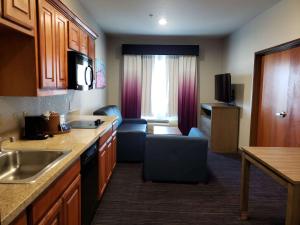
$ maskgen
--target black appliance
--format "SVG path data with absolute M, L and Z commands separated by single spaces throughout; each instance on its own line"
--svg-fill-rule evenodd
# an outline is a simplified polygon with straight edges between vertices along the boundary
M 38 115 L 40 116 L 25 116 L 25 122 L 24 137 L 25 139 L 34 140 L 40 140 L 47 139 L 48 137 L 48 125 L 47 121 L 44 116 Z
M 93 69 L 93 60 L 82 54 L 74 51 L 69 51 L 68 54 L 68 75 L 69 73 L 68 79 L 69 89 L 82 90 L 89 90 L 95 88 L 95 79 Z
M 215 98 L 218 102 L 219 101 L 227 103 L 231 102 L 234 100 L 233 89 L 232 91 L 231 80 L 231 74 L 229 73 L 225 73 L 227 74 L 221 74 L 215 75 Z
M 90 121 L 78 120 L 80 121 L 73 121 L 69 122 L 69 126 L 71 126 L 71 128 L 78 129 L 95 129 L 99 127 L 104 121 L 101 121 L 99 118 L 98 120 Z
M 81 225 L 87 225 L 91 224 L 94 214 L 98 205 L 98 146 L 97 142 L 94 144 L 81 155 L 81 193 L 82 203 L 81 210 L 82 218 Z

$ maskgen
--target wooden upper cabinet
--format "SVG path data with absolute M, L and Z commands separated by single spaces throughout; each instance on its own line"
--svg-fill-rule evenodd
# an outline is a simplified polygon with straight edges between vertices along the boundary
M 80 29 L 76 25 L 69 21 L 68 24 L 69 39 L 68 42 L 69 48 L 78 51 L 80 51 Z
M 88 34 L 84 31 L 80 30 L 80 52 L 86 55 L 88 55 L 88 45 L 89 41 L 88 38 Z
M 67 88 L 68 83 L 67 58 L 67 41 L 68 43 L 67 36 L 67 19 L 59 13 L 55 13 L 55 46 L 56 54 L 55 52 L 56 60 L 56 87 L 64 89 Z
M 28 29 L 33 29 L 35 26 L 35 0 L 3 0 L 3 17 L 11 21 Z
M 95 60 L 95 40 L 91 37 L 89 35 L 88 40 L 88 57 L 89 57 L 94 60 Z
M 39 9 L 40 9 L 39 27 L 40 33 L 39 32 L 40 39 L 39 37 L 40 47 L 40 68 L 41 72 L 40 77 L 40 84 L 41 88 L 56 88 L 56 69 L 55 64 L 56 66 L 55 47 L 55 15 L 56 13 L 54 8 L 48 3 L 44 0 L 41 0 Z
M 48 89 L 66 89 L 68 84 L 67 57 L 67 42 L 68 30 L 67 28 L 68 20 L 61 14 L 51 5 L 45 0 L 40 0 L 40 8 L 39 28 L 40 57 L 40 87 Z

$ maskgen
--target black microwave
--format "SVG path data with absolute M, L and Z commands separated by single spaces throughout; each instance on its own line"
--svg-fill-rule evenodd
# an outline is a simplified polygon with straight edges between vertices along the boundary
M 68 54 L 68 84 L 69 89 L 82 90 L 90 90 L 95 88 L 95 78 L 93 68 L 93 60 L 81 53 L 73 51 L 69 51 Z

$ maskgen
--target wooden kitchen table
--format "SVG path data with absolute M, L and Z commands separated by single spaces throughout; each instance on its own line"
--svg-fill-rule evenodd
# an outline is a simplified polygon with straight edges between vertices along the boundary
M 300 225 L 300 148 L 274 147 L 242 147 L 242 160 L 241 183 L 241 194 L 240 198 L 241 202 L 241 219 L 244 220 L 248 219 L 248 206 L 249 184 L 249 169 L 251 164 L 264 172 L 275 180 L 280 184 L 287 188 L 288 192 L 287 202 L 286 217 L 285 225 Z

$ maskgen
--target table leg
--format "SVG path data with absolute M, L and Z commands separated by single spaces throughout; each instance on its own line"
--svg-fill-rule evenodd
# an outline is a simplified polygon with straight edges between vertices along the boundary
M 298 185 L 288 184 L 288 195 L 287 204 L 286 217 L 286 221 L 285 225 L 299 225 L 300 223 L 300 185 Z
M 248 218 L 248 206 L 249 188 L 249 173 L 250 165 L 249 161 L 245 158 L 245 153 L 243 153 L 242 156 L 242 161 L 241 178 L 241 182 L 240 201 L 240 216 L 241 220 L 247 220 Z

